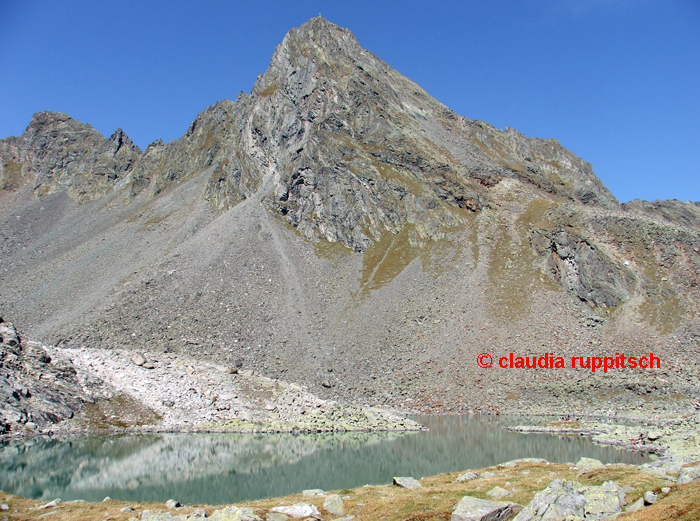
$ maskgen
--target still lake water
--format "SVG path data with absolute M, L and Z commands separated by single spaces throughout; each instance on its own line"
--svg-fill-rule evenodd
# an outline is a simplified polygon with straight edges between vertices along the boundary
M 575 462 L 582 456 L 597 458 L 606 463 L 619 462 L 638 464 L 649 461 L 645 456 L 598 445 L 583 437 L 561 438 L 553 435 L 512 433 L 502 429 L 502 425 L 528 423 L 522 418 L 495 418 L 472 416 L 429 416 L 416 418 L 431 429 L 427 432 L 407 433 L 362 433 L 291 435 L 188 434 L 97 436 L 79 436 L 57 439 L 41 438 L 0 444 L 0 490 L 31 498 L 99 501 L 106 497 L 131 501 L 163 501 L 174 498 L 184 503 L 220 504 L 297 493 L 310 488 L 333 490 L 372 484 L 390 483 L 393 476 L 420 477 L 489 466 L 522 457 L 541 457 L 553 462 Z

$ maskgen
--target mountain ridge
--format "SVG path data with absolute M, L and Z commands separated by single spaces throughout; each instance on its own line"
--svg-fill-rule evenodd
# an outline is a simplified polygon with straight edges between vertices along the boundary
M 416 410 L 445 412 L 524 410 L 534 403 L 551 408 L 617 394 L 627 407 L 643 407 L 648 397 L 637 373 L 600 376 L 570 369 L 548 376 L 475 366 L 479 352 L 535 354 L 545 350 L 573 355 L 654 349 L 670 366 L 645 378 L 663 407 L 689 408 L 698 398 L 698 364 L 693 351 L 700 342 L 700 204 L 675 201 L 620 203 L 594 174 L 591 166 L 553 140 L 533 138 L 460 117 L 362 47 L 349 31 L 316 17 L 287 34 L 250 93 L 216 103 L 201 112 L 179 140 L 151 143 L 142 153 L 120 130 L 107 139 L 88 126 L 56 113 L 38 113 L 22 136 L 0 140 L 1 312 L 32 337 L 63 346 L 174 352 L 248 367 L 266 375 L 305 382 L 320 396 Z M 682 360 L 689 362 L 687 379 L 678 371 Z

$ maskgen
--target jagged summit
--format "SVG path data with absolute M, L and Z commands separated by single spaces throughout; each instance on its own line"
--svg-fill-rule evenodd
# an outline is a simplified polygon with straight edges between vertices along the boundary
M 464 220 L 449 208 L 477 211 L 489 204 L 488 189 L 504 178 L 516 178 L 542 189 L 586 204 L 614 208 L 619 203 L 594 175 L 590 166 L 552 140 L 529 139 L 510 128 L 502 132 L 486 124 L 460 117 L 359 45 L 352 33 L 319 16 L 288 32 L 276 50 L 266 73 L 257 81 L 251 96 L 240 96 L 236 102 L 223 101 L 200 114 L 182 138 L 166 145 L 155 143 L 143 153 L 120 131 L 109 139 L 117 141 L 110 165 L 85 165 L 86 156 L 70 160 L 81 174 L 76 192 L 83 202 L 103 196 L 116 179 L 129 175 L 129 201 L 144 192 L 152 198 L 173 184 L 213 168 L 206 196 L 213 206 L 227 209 L 257 192 L 268 173 L 274 177 L 274 194 L 268 194 L 268 205 L 309 239 L 339 241 L 355 250 L 364 250 L 387 232 L 396 233 L 406 225 L 416 226 L 421 238 L 435 239 L 444 235 L 444 230 Z M 50 135 L 85 135 L 94 146 L 101 140 L 93 129 L 60 113 L 38 113 L 23 136 L 24 148 L 35 146 Z M 18 162 L 32 162 L 35 191 L 40 194 L 52 193 L 61 186 L 72 186 L 73 173 L 58 179 L 47 172 L 57 157 L 37 150 Z M 83 185 L 93 183 L 86 173 L 95 171 L 109 180 L 87 190 Z
M 347 47 L 349 45 L 359 46 L 355 37 L 348 28 L 341 27 L 331 22 L 322 16 L 313 17 L 297 28 L 290 29 L 283 40 L 283 45 L 286 40 L 292 39 L 298 41 L 314 42 L 320 48 L 331 50 Z
M 19 187 L 18 179 L 23 178 L 29 181 L 35 194 L 43 196 L 65 189 L 73 197 L 82 202 L 92 201 L 107 194 L 119 180 L 124 178 L 136 164 L 142 152 L 120 128 L 108 139 L 89 125 L 75 120 L 65 113 L 44 111 L 36 113 L 21 137 L 0 140 L 0 181 L 6 180 L 0 184 Z

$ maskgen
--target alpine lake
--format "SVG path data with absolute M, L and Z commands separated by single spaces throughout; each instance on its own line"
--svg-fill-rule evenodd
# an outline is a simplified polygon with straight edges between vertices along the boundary
M 650 461 L 648 456 L 592 443 L 588 438 L 516 433 L 504 430 L 503 426 L 527 423 L 524 418 L 469 416 L 422 416 L 413 418 L 427 426 L 429 431 L 407 432 L 308 434 L 159 434 L 47 437 L 8 441 L 0 444 L 0 490 L 30 498 L 99 501 L 106 497 L 128 501 L 164 501 L 173 497 L 183 503 L 215 505 L 298 493 L 305 489 L 340 490 L 371 484 L 387 484 L 396 476 L 420 477 L 491 466 L 518 458 L 537 457 L 560 463 L 575 462 L 582 456 L 598 459 L 605 463 L 641 464 Z

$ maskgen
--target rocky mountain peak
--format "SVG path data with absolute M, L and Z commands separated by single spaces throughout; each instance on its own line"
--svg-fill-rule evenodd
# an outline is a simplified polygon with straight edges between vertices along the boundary
M 313 17 L 299 27 L 291 29 L 285 37 L 285 40 L 295 40 L 298 42 L 312 42 L 320 48 L 325 49 L 342 48 L 350 44 L 358 46 L 357 40 L 350 30 L 337 25 L 320 16 Z
M 282 42 L 277 48 L 272 60 L 273 62 L 288 59 L 293 61 L 302 56 L 309 58 L 337 58 L 340 53 L 350 54 L 363 51 L 350 30 L 336 25 L 321 17 L 314 17 L 299 27 L 291 29 L 285 36 Z
M 350 31 L 316 17 L 300 27 L 289 31 L 274 53 L 269 69 L 258 79 L 250 98 L 245 98 L 238 109 L 242 117 L 238 153 L 228 153 L 229 161 L 210 190 L 211 201 L 241 201 L 271 173 L 275 192 L 266 199 L 271 209 L 311 240 L 330 240 L 362 252 L 388 232 L 396 234 L 407 226 L 417 228 L 414 243 L 442 238 L 447 229 L 465 220 L 460 211 L 476 212 L 492 203 L 491 189 L 503 179 L 516 178 L 548 193 L 591 206 L 618 208 L 619 203 L 594 174 L 591 166 L 552 140 L 531 139 L 510 128 L 504 131 L 459 116 L 361 46 Z M 241 194 L 239 178 L 246 169 L 251 180 Z M 239 193 L 237 197 L 216 195 L 219 188 Z
M 123 149 L 140 154 L 141 152 L 140 148 L 133 143 L 133 142 L 125 133 L 120 127 L 110 136 L 109 140 L 114 146 L 113 150 L 115 155 L 121 150 Z
M 44 111 L 35 114 L 21 137 L 0 140 L 0 178 L 6 178 L 2 185 L 17 188 L 21 185 L 21 179 L 28 181 L 36 195 L 43 196 L 66 189 L 70 195 L 82 202 L 92 201 L 105 195 L 115 183 L 133 168 L 141 151 L 120 128 L 108 139 L 88 124 L 73 119 L 65 113 Z
M 509 388 L 499 387 L 503 371 L 475 372 L 474 359 L 488 345 L 494 354 L 655 352 L 670 363 L 696 351 L 700 335 L 700 205 L 675 201 L 618 203 L 593 172 L 592 166 L 552 139 L 538 139 L 458 115 L 362 47 L 349 32 L 321 19 L 315 19 L 286 35 L 252 92 L 208 107 L 199 114 L 179 140 L 152 143 L 142 154 L 120 129 L 107 139 L 94 129 L 61 113 L 37 113 L 23 136 L 0 140 L 0 210 L 0 243 L 3 313 L 17 323 L 31 324 L 30 334 L 69 346 L 174 351 L 309 383 L 328 396 L 427 410 L 462 411 L 483 399 L 487 388 L 501 389 L 485 399 L 497 409 L 537 402 L 542 385 L 536 372 L 510 372 Z M 48 195 L 63 191 L 87 205 L 65 205 L 65 199 Z M 558 372 L 563 382 L 584 377 L 584 373 Z M 582 386 L 552 388 L 552 392 L 578 393 Z
M 67 114 L 59 112 L 47 111 L 42 111 L 34 114 L 26 130 L 36 130 L 50 126 L 58 125 L 62 123 L 67 123 L 73 121 L 71 117 Z

